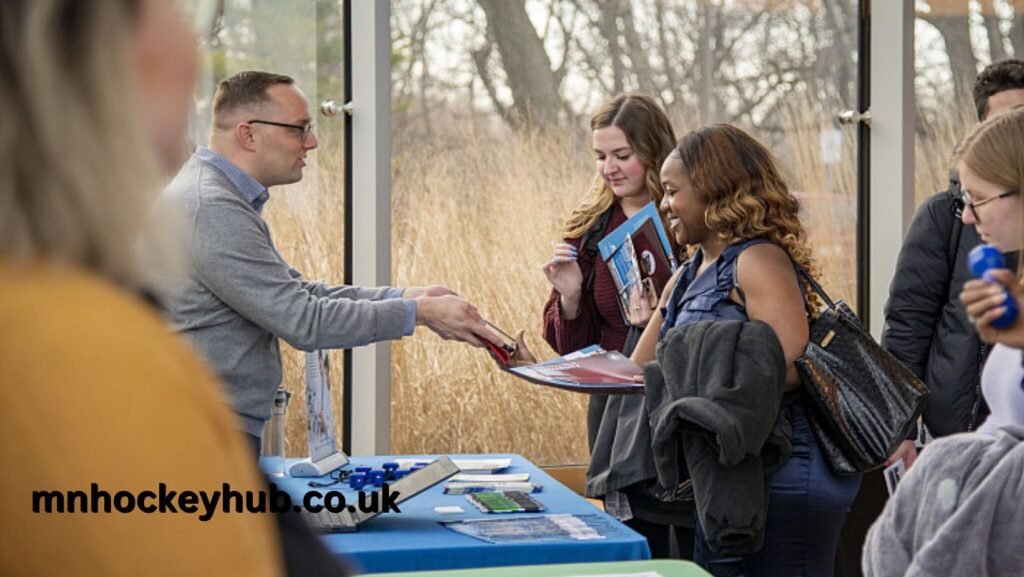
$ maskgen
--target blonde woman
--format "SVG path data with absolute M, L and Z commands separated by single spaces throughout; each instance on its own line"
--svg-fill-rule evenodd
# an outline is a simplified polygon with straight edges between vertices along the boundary
M 561 355 L 594 344 L 629 354 L 648 319 L 657 296 L 634 293 L 628 318 L 624 320 L 613 279 L 597 253 L 597 242 L 650 202 L 660 203 L 662 193 L 657 170 L 674 145 L 674 133 L 666 114 L 652 98 L 639 94 L 622 94 L 603 104 L 591 119 L 592 144 L 597 173 L 589 197 L 570 215 L 551 260 L 542 267 L 553 289 L 544 311 L 544 338 Z M 607 509 L 648 538 L 653 557 L 669 557 L 669 526 L 675 521 L 688 523 L 688 511 L 665 513 L 667 505 L 644 493 L 644 487 L 650 479 L 650 468 L 640 465 L 650 450 L 630 441 L 636 438 L 634 429 L 645 422 L 641 400 L 629 395 L 591 396 L 587 419 L 588 439 L 592 454 L 587 477 L 587 495 L 606 498 Z M 690 540 L 687 533 L 679 540 L 688 552 Z
M 1024 550 L 1019 547 L 1024 518 L 1024 404 L 1024 321 L 1019 314 L 1010 326 L 998 329 L 991 324 L 1005 313 L 1007 294 L 1024 311 L 1024 290 L 1017 275 L 1006 269 L 992 271 L 991 280 L 969 280 L 960 295 L 968 316 L 983 341 L 993 346 L 981 374 L 982 395 L 992 411 L 976 432 L 950 435 L 929 443 L 867 535 L 862 566 L 868 577 L 892 577 L 908 575 L 970 575 L 1015 576 L 1024 574 Z M 966 139 L 957 163 L 965 206 L 961 217 L 965 225 L 974 225 L 982 240 L 1005 253 L 1024 248 L 1024 208 L 1020 194 L 1024 187 L 1024 109 L 1018 106 L 977 126 Z
M 1019 252 L 1024 245 L 1024 208 L 1021 197 L 1024 184 L 1024 107 L 1018 106 L 986 123 L 968 137 L 958 163 L 961 178 L 964 207 L 962 221 L 976 228 L 983 242 L 991 244 L 1004 253 Z M 1006 312 L 1005 295 L 1020 300 L 1024 290 L 1011 271 L 994 271 L 995 285 L 982 280 L 969 281 L 961 295 L 967 314 L 984 342 L 993 346 L 982 374 L 982 392 L 992 412 L 977 430 L 990 434 L 1007 425 L 1024 425 L 1024 365 L 1021 361 L 1021 351 L 1024 347 L 1024 322 L 1020 317 L 1009 327 L 1000 330 L 992 326 L 993 322 Z
M 196 65 L 195 40 L 169 0 L 4 0 L 0 5 L 0 324 L 0 457 L 6 468 L 0 487 L 0 575 L 280 575 L 284 566 L 272 515 L 215 512 L 204 522 L 172 495 L 173 513 L 158 496 L 162 486 L 173 492 L 258 491 L 265 488 L 214 379 L 185 344 L 172 337 L 143 297 L 132 252 L 150 200 L 158 191 L 160 172 L 174 170 L 180 160 Z

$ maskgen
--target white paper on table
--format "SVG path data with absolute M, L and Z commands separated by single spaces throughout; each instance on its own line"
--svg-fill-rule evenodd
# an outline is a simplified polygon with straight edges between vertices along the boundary
M 473 474 L 459 473 L 452 477 L 449 481 L 454 482 L 489 483 L 516 482 L 525 482 L 529 481 L 529 473 L 499 474 Z
M 453 459 L 454 464 L 464 473 L 493 473 L 508 468 L 511 464 L 511 458 L 501 458 L 497 459 Z M 399 469 L 407 469 L 418 463 L 425 462 L 430 462 L 434 459 L 398 459 Z

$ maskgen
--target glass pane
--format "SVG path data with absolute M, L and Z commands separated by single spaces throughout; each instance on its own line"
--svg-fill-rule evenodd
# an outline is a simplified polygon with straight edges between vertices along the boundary
M 965 136 L 978 121 L 972 94 L 976 75 L 988 64 L 1011 58 L 1024 58 L 1024 2 L 1017 0 L 918 0 L 916 4 L 915 41 L 916 70 L 915 85 L 917 102 L 916 135 L 915 194 L 918 205 L 937 191 L 945 191 L 948 184 L 949 159 L 956 143 Z
M 318 103 L 325 98 L 341 99 L 343 95 L 342 14 L 340 0 L 291 0 L 287 2 L 264 0 L 227 0 L 216 3 L 212 33 L 205 45 L 203 74 L 197 92 L 192 136 L 197 144 L 205 144 L 209 138 L 210 105 L 217 82 L 243 70 L 264 70 L 292 76 L 309 101 L 316 126 L 319 148 L 310 152 L 302 181 L 295 184 L 273 188 L 264 213 L 277 247 L 285 259 L 306 278 L 340 284 L 344 277 L 344 190 L 343 117 L 326 118 L 318 114 Z M 287 451 L 290 456 L 308 456 L 304 377 L 304 355 L 282 342 L 284 386 L 293 393 L 287 424 Z M 330 358 L 337 438 L 342 440 L 342 353 L 331 351 Z M 190 2 L 199 13 L 207 0 L 182 0 L 188 11 Z
M 856 105 L 856 0 L 631 0 L 599 2 L 527 1 L 392 0 L 393 94 L 393 251 L 396 284 L 439 283 L 449 284 L 479 307 L 480 313 L 508 331 L 523 329 L 539 358 L 555 356 L 541 338 L 542 310 L 551 288 L 540 269 L 560 236 L 561 225 L 585 194 L 594 176 L 588 121 L 598 104 L 628 89 L 654 95 L 668 111 L 678 135 L 709 122 L 736 123 L 770 146 L 788 172 L 791 188 L 803 201 L 805 218 L 827 289 L 855 306 L 855 134 L 835 123 L 836 112 Z M 516 451 L 541 464 L 586 463 L 585 397 L 538 387 L 500 373 L 484 352 L 421 334 L 394 347 L 392 444 L 397 453 L 452 451 Z

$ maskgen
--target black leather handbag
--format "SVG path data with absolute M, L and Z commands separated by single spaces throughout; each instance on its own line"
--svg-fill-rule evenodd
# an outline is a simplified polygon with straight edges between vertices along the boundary
M 834 472 L 838 474 L 865 472 L 881 467 L 907 435 L 923 408 L 928 388 L 897 359 L 878 344 L 843 301 L 833 302 L 808 272 L 797 266 L 798 272 L 828 305 L 819 317 L 811 321 L 809 343 L 803 355 L 795 361 L 811 409 L 808 413 L 809 422 Z

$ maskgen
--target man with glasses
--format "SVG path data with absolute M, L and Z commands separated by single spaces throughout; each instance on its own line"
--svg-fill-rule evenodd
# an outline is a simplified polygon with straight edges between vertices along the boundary
M 980 372 L 989 349 L 979 339 L 958 297 L 970 275 L 966 262 L 968 252 L 982 242 L 973 226 L 992 211 L 999 211 L 997 200 L 1018 193 L 1014 190 L 976 202 L 960 185 L 958 175 L 951 171 L 949 189 L 929 197 L 918 209 L 901 249 L 885 312 L 886 320 L 881 343 L 927 384 L 932 393 L 927 400 L 923 419 L 929 433 L 937 437 L 974 429 L 988 414 L 980 389 Z M 979 122 L 1024 101 L 1024 61 L 1006 60 L 988 66 L 974 82 L 974 102 Z M 916 455 L 913 443 L 907 441 L 892 459 L 903 458 L 910 464 Z M 964 209 L 970 212 L 966 225 L 960 218 Z M 1007 255 L 1012 269 L 1015 265 L 1015 255 Z
M 220 82 L 214 97 L 210 147 L 199 147 L 160 196 L 155 214 L 179 214 L 185 219 L 184 246 L 187 265 L 183 275 L 158 259 L 151 259 L 151 280 L 174 324 L 208 360 L 224 382 L 241 425 L 258 454 L 263 423 L 270 417 L 274 397 L 282 376 L 279 337 L 300 350 L 348 348 L 411 335 L 417 325 L 424 325 L 443 337 L 482 347 L 481 336 L 497 341 L 474 307 L 445 286 L 407 288 L 338 286 L 306 281 L 278 254 L 261 214 L 272 187 L 300 181 L 309 151 L 318 147 L 306 98 L 290 76 L 249 70 Z

